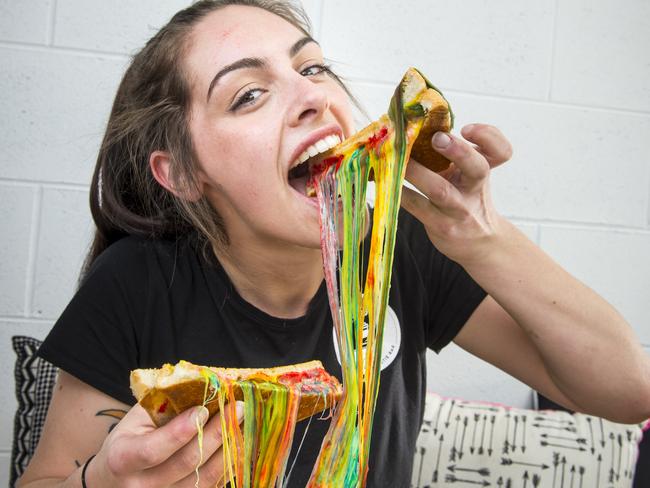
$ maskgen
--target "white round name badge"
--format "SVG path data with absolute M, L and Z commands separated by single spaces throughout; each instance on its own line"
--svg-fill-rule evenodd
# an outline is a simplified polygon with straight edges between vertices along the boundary
M 399 351 L 401 343 L 401 330 L 397 316 L 392 308 L 388 306 L 386 311 L 383 340 L 382 348 L 381 367 L 382 371 L 393 362 Z M 363 336 L 363 347 L 364 359 L 366 349 L 368 330 L 368 323 L 364 321 Z M 336 333 L 333 327 L 332 332 L 335 351 L 338 362 L 341 363 L 340 353 L 336 338 Z

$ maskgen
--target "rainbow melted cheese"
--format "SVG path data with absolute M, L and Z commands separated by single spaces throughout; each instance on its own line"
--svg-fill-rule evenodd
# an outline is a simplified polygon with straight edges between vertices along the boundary
M 143 369 L 131 371 L 131 385 L 134 395 L 159 427 L 163 425 L 185 410 L 201 404 L 207 408 L 211 416 L 219 411 L 223 444 L 224 478 L 232 488 L 245 487 L 280 487 L 284 481 L 287 460 L 291 449 L 296 422 L 332 407 L 341 395 L 341 386 L 336 378 L 326 372 L 319 361 L 266 369 L 240 368 L 217 368 L 194 365 L 186 361 L 181 361 L 175 365 L 165 365 L 159 369 Z M 201 460 L 196 469 L 198 485 L 200 467 L 203 463 L 203 437 L 212 433 L 197 424 Z M 243 426 L 237 420 L 236 401 L 244 401 Z
M 338 382 L 321 368 L 285 372 L 278 374 L 257 371 L 243 379 L 226 375 L 219 376 L 211 368 L 203 368 L 201 372 L 205 379 L 204 406 L 208 407 L 212 402 L 216 402 L 221 412 L 221 425 L 224 461 L 224 477 L 232 488 L 261 488 L 282 487 L 297 421 L 311 416 L 329 406 L 333 406 L 340 392 Z M 243 426 L 239 424 L 236 413 L 236 400 L 244 400 Z M 202 430 L 199 425 L 199 445 L 202 445 Z M 308 396 L 311 401 L 303 401 Z
M 368 464 L 373 418 L 379 388 L 381 348 L 390 283 L 398 215 L 405 171 L 411 150 L 432 106 L 431 100 L 440 100 L 441 96 L 416 70 L 412 69 L 405 74 L 391 101 L 388 113 L 356 135 L 326 153 L 310 183 L 315 189 L 320 208 L 322 252 L 329 299 L 341 358 L 344 391 L 342 401 L 338 404 L 308 485 L 312 488 L 353 488 L 365 486 Z M 368 220 L 366 201 L 367 184 L 372 175 L 375 182 L 375 202 L 367 272 L 361 276 Z M 369 325 L 366 339 L 363 331 L 365 319 Z M 444 109 L 448 118 L 450 113 L 447 105 Z

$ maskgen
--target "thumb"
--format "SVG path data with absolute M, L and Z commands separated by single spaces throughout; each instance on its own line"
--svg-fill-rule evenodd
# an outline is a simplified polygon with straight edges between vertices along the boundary
M 203 426 L 208 419 L 209 413 L 207 409 L 202 406 L 191 408 L 182 413 L 163 426 L 156 428 L 146 411 L 141 406 L 135 405 L 119 425 L 124 429 L 140 435 L 132 435 L 125 439 L 123 455 L 119 457 L 122 461 L 119 471 L 125 473 L 137 471 L 159 465 L 194 438 L 199 428 Z
M 156 426 L 146 410 L 137 402 L 118 423 L 119 430 L 127 430 L 141 432 L 143 428 L 147 432 L 157 427 Z

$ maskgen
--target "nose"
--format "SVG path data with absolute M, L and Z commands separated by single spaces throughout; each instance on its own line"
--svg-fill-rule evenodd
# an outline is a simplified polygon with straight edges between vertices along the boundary
M 289 123 L 292 126 L 297 126 L 319 118 L 328 110 L 330 103 L 328 92 L 322 85 L 311 80 L 307 77 L 296 73 L 297 79 L 290 85 L 290 95 L 291 103 L 289 113 L 288 111 Z

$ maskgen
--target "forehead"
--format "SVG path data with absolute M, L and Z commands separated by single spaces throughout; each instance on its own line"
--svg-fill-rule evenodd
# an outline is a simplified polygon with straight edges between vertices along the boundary
M 282 18 L 261 8 L 247 6 L 233 5 L 212 12 L 204 17 L 192 30 L 186 52 L 186 62 L 193 79 L 201 84 L 205 77 L 212 76 L 219 68 L 245 57 L 269 57 L 286 55 L 288 49 L 295 41 L 305 36 L 300 30 Z

